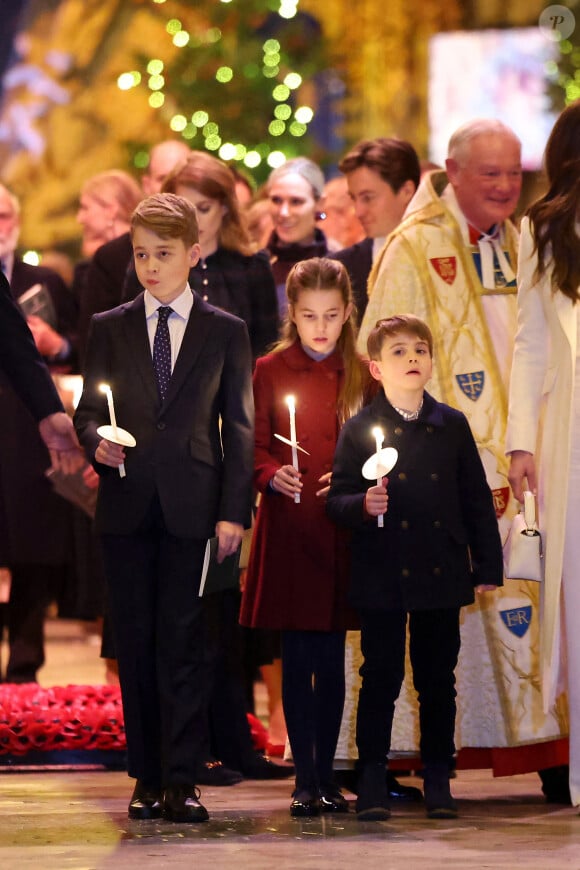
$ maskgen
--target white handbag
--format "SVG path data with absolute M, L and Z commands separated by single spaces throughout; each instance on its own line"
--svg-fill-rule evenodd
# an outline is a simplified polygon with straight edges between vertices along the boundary
M 542 537 L 536 523 L 535 499 L 532 492 L 526 491 L 524 495 L 524 503 L 522 509 L 514 518 L 503 549 L 504 559 L 504 571 L 506 579 L 520 579 L 541 582 L 543 578 L 543 550 Z

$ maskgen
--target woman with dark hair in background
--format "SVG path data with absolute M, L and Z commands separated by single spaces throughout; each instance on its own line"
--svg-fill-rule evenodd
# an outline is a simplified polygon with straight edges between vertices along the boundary
M 267 257 L 264 253 L 255 253 L 240 208 L 236 194 L 234 177 L 228 166 L 206 152 L 194 151 L 170 173 L 163 184 L 163 191 L 175 193 L 189 199 L 196 207 L 200 234 L 201 260 L 190 272 L 190 286 L 206 301 L 243 319 L 248 327 L 254 360 L 266 351 L 267 347 L 275 341 L 278 333 L 278 313 L 274 281 Z
M 545 533 L 545 577 L 540 649 L 545 706 L 553 703 L 565 684 L 568 692 L 570 739 L 570 794 L 573 805 L 580 805 L 580 638 L 576 619 L 580 606 L 580 548 L 577 529 L 580 512 L 580 274 L 580 99 L 566 108 L 556 122 L 546 146 L 545 163 L 549 190 L 531 206 L 521 225 L 518 282 L 518 324 L 511 377 L 506 451 L 511 455 L 509 478 L 515 497 L 522 502 L 524 487 L 538 494 L 540 526 Z

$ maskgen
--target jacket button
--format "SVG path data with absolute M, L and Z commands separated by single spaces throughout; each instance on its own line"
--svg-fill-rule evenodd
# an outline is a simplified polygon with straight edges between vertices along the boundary
M 432 426 L 430 425 L 426 427 L 426 431 L 431 434 L 434 430 Z
M 439 477 L 438 473 L 432 473 L 430 476 L 432 481 L 436 481 L 440 478 Z
M 410 576 L 410 572 L 409 569 L 405 568 L 403 570 L 402 568 L 401 575 L 404 577 L 408 577 Z
M 400 525 L 401 529 L 406 530 L 409 528 L 409 522 L 405 520 L 403 520 Z
M 407 476 L 405 472 L 400 472 L 398 475 L 398 479 L 402 481 L 405 481 L 407 478 Z
M 433 527 L 437 529 L 441 528 L 441 523 L 439 520 L 435 520 L 433 524 Z
M 433 570 L 433 574 L 436 576 L 440 576 L 441 574 L 441 570 L 439 567 L 435 567 Z
M 395 427 L 394 432 L 395 433 L 393 434 L 400 435 L 403 433 L 403 429 L 400 427 Z
M 159 421 L 157 424 L 156 428 L 161 431 L 165 430 L 166 428 L 166 423 L 162 421 Z

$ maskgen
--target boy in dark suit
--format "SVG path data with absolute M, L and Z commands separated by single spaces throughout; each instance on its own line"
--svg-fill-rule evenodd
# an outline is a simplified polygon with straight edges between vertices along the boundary
M 455 817 L 458 810 L 449 790 L 449 772 L 454 753 L 455 703 L 455 668 L 460 647 L 459 608 L 474 601 L 474 594 L 492 590 L 502 584 L 502 550 L 492 497 L 466 416 L 433 398 L 423 389 L 431 376 L 433 339 L 427 324 L 412 315 L 398 315 L 378 322 L 367 340 L 371 374 L 383 387 L 369 405 L 345 424 L 338 441 L 327 508 L 332 519 L 353 529 L 351 601 L 360 614 L 362 663 L 356 734 L 360 768 L 357 813 L 360 820 L 382 820 L 390 816 L 385 770 L 390 743 L 394 706 L 404 678 L 406 624 L 409 614 L 410 654 L 415 689 L 418 693 L 426 808 L 429 818 Z M 369 487 L 361 468 L 375 448 L 375 427 L 381 427 L 385 446 L 397 449 L 398 459 L 387 480 Z M 384 514 L 384 528 L 376 520 Z
M 206 539 L 218 534 L 220 559 L 236 551 L 250 516 L 253 451 L 253 410 L 250 343 L 243 321 L 208 305 L 189 289 L 188 274 L 200 255 L 195 208 L 186 200 L 172 194 L 155 194 L 142 201 L 133 214 L 131 230 L 136 270 L 144 291 L 132 302 L 93 317 L 87 350 L 84 391 L 74 419 L 79 437 L 101 478 L 95 522 L 101 537 L 119 667 L 127 737 L 129 775 L 137 779 L 128 815 L 138 819 L 164 817 L 172 821 L 199 822 L 209 818 L 194 782 L 207 726 L 207 650 L 203 602 L 198 593 Z M 106 399 L 98 388 L 103 381 L 111 386 L 118 423 L 136 437 L 136 447 L 127 450 L 99 436 L 96 427 L 109 422 Z M 119 464 L 126 463 L 126 477 L 119 476 Z

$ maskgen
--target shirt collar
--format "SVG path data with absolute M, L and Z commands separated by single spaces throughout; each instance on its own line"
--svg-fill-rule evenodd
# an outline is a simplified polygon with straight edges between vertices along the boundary
M 170 304 L 170 308 L 184 320 L 188 319 L 194 303 L 194 297 L 188 282 L 183 292 L 175 299 Z M 144 301 L 146 317 L 148 319 L 161 307 L 166 307 L 166 303 L 160 301 L 147 290 L 144 290 Z

